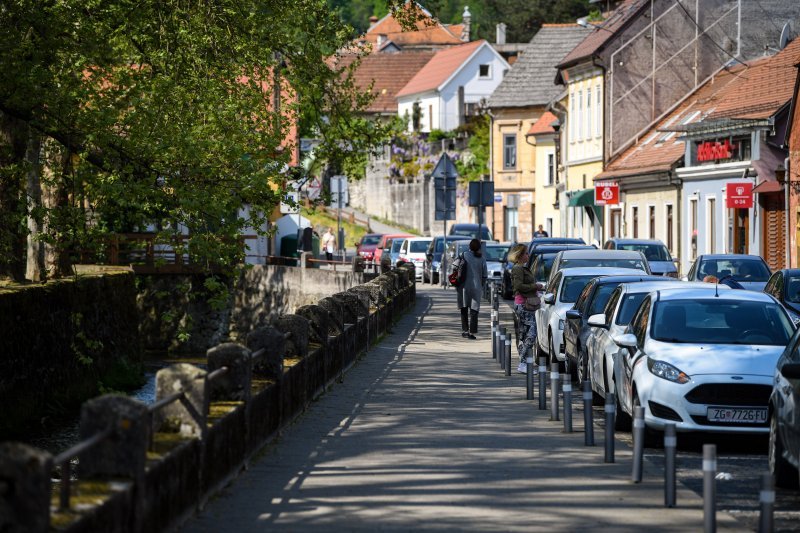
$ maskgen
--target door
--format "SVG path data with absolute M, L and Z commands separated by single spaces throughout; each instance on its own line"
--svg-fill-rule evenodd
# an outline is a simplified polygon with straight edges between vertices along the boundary
M 784 200 L 786 196 L 782 191 L 778 193 L 759 194 L 759 203 L 763 210 L 762 229 L 763 256 L 772 271 L 785 267 L 786 249 L 785 227 L 786 217 Z
M 749 209 L 740 208 L 742 209 L 734 209 L 733 224 L 733 253 L 744 254 L 749 254 L 749 245 L 748 238 L 750 227 Z

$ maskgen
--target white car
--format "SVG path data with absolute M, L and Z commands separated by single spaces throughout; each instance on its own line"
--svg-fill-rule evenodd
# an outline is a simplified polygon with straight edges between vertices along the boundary
M 406 238 L 402 245 L 399 253 L 398 262 L 408 262 L 413 264 L 415 268 L 415 276 L 417 280 L 422 280 L 424 263 L 426 258 L 426 252 L 432 240 L 430 237 L 417 237 L 413 238 Z
M 618 381 L 617 393 L 623 413 L 630 416 L 635 406 L 644 406 L 646 427 L 652 440 L 652 430 L 662 430 L 667 422 L 675 423 L 677 431 L 705 431 L 725 433 L 769 433 L 768 404 L 777 361 L 794 332 L 794 326 L 786 310 L 772 296 L 751 291 L 723 290 L 709 284 L 709 288 L 695 288 L 658 290 L 647 295 L 633 317 L 625 333 L 614 337 L 615 344 L 627 349 L 621 352 L 622 381 Z
M 587 283 L 594 278 L 605 275 L 628 274 L 635 272 L 645 274 L 645 272 L 622 268 L 594 267 L 584 267 L 580 268 L 564 268 L 551 277 L 547 284 L 540 309 L 536 311 L 537 337 L 537 351 L 540 357 L 545 355 L 551 363 L 557 362 L 562 363 L 566 360 L 563 339 L 566 312 L 573 307 L 578 297 Z
M 548 280 L 552 280 L 555 274 L 559 271 L 566 268 L 593 267 L 622 268 L 632 269 L 652 274 L 649 264 L 645 256 L 641 251 L 627 250 L 568 249 L 558 252 L 552 264 Z
M 684 289 L 691 287 L 714 290 L 714 286 L 707 283 L 697 282 L 682 282 L 671 280 L 622 283 L 614 289 L 605 307 L 604 312 L 589 317 L 587 323 L 591 328 L 591 332 L 586 342 L 587 372 L 592 388 L 596 405 L 603 402 L 607 393 L 615 393 L 616 371 L 615 363 L 617 354 L 624 350 L 613 341 L 614 337 L 624 333 L 633 315 L 648 294 L 656 290 Z M 624 417 L 617 416 L 618 429 L 625 429 Z M 720 285 L 720 290 L 730 290 L 728 286 Z

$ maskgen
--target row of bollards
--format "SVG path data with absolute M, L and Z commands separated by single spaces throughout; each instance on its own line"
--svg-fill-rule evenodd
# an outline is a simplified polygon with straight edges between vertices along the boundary
M 550 421 L 561 421 L 560 396 L 563 395 L 563 432 L 572 433 L 572 386 L 570 373 L 560 374 L 558 362 L 550 365 Z M 703 508 L 704 532 L 716 532 L 716 445 L 706 443 L 703 447 Z M 671 509 L 677 506 L 677 481 L 676 477 L 677 433 L 675 423 L 666 423 L 664 430 L 664 506 Z M 499 295 L 492 293 L 491 331 L 492 335 L 492 358 L 497 360 L 506 377 L 511 375 L 511 340 L 513 332 L 500 325 Z M 633 448 L 631 478 L 632 483 L 640 483 L 643 478 L 646 429 L 644 416 L 646 411 L 643 406 L 635 406 L 632 422 Z M 774 476 L 766 473 L 762 479 L 760 498 L 759 532 L 771 532 L 774 528 L 774 507 L 775 499 Z M 604 406 L 605 419 L 604 452 L 604 463 L 615 463 L 615 434 L 617 401 L 614 393 L 607 393 Z M 595 446 L 591 382 L 583 381 L 582 396 L 584 411 L 584 446 Z M 547 357 L 538 357 L 538 410 L 547 410 Z M 531 354 L 526 354 L 526 399 L 533 400 L 536 395 L 534 374 L 534 359 Z

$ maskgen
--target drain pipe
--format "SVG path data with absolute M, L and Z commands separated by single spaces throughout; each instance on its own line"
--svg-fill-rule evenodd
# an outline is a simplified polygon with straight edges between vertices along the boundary
M 790 189 L 789 185 L 791 177 L 790 170 L 790 158 L 787 156 L 784 160 L 784 165 L 785 171 L 783 188 L 784 186 L 785 232 L 785 263 L 787 268 L 792 268 L 791 253 L 791 241 L 789 217 L 790 217 L 790 203 L 789 199 Z

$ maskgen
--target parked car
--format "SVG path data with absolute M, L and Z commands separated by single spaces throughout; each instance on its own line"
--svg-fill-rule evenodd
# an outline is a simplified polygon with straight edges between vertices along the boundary
M 503 271 L 503 262 L 510 248 L 511 244 L 509 243 L 487 243 L 485 247 L 485 256 L 487 263 L 488 276 L 490 281 L 494 283 L 499 283 L 502 281 Z
M 564 268 L 589 267 L 600 267 L 627 268 L 646 272 L 648 274 L 652 274 L 648 263 L 643 253 L 639 251 L 582 249 L 583 250 L 565 250 L 558 253 L 553 261 L 548 280 L 553 278 L 556 273 Z
M 566 312 L 573 307 L 578 297 L 588 282 L 599 276 L 631 273 L 630 269 L 594 267 L 584 268 L 567 268 L 555 274 L 546 286 L 540 309 L 536 311 L 535 317 L 537 328 L 537 351 L 539 357 L 546 356 L 551 363 L 564 363 L 565 359 L 564 353 L 563 334 L 565 324 Z M 638 274 L 646 274 L 643 270 Z
M 546 254 L 550 254 L 551 258 L 554 258 L 557 252 L 568 249 L 595 249 L 592 246 L 576 242 L 566 243 L 538 243 L 541 239 L 535 239 L 534 244 L 528 246 L 528 250 L 529 260 L 526 266 L 531 270 L 535 261 L 540 255 Z M 504 298 L 508 299 L 513 298 L 510 273 L 514 265 L 506 262 L 503 268 L 502 282 L 501 291 Z M 570 239 L 573 241 L 578 241 L 581 239 Z
M 588 283 L 578 297 L 573 308 L 566 311 L 564 332 L 565 360 L 566 369 L 576 378 L 580 387 L 588 377 L 588 355 L 586 349 L 588 338 L 595 327 L 588 324 L 589 317 L 603 312 L 613 292 L 620 284 L 637 282 L 658 281 L 664 279 L 659 276 L 640 275 L 627 273 L 620 275 L 612 275 L 595 278 Z
M 416 280 L 422 280 L 423 276 L 423 270 L 425 259 L 425 254 L 432 239 L 428 237 L 405 238 L 399 254 L 398 262 L 408 262 L 413 264 L 415 268 Z
M 617 383 L 623 382 L 619 377 L 618 354 L 622 349 L 612 339 L 624 333 L 632 317 L 646 296 L 656 290 L 667 290 L 692 288 L 710 289 L 710 285 L 699 282 L 676 282 L 676 280 L 662 278 L 661 280 L 620 284 L 612 293 L 603 311 L 588 318 L 587 323 L 592 330 L 586 341 L 587 375 L 591 382 L 594 402 L 598 405 L 603 403 L 607 393 L 615 392 Z M 630 420 L 622 411 L 618 409 L 617 429 L 629 429 Z M 719 285 L 719 289 L 730 290 L 727 286 Z M 618 394 L 615 401 L 619 402 Z
M 377 233 L 370 233 L 362 236 L 356 246 L 356 254 L 363 257 L 366 262 L 373 262 L 376 248 L 380 241 L 383 234 Z
M 703 288 L 659 290 L 646 295 L 625 333 L 614 337 L 615 344 L 628 349 L 621 351 L 621 380 L 616 388 L 622 412 L 631 417 L 635 405 L 644 407 L 646 428 L 651 430 L 649 440 L 653 440 L 652 430 L 662 430 L 666 422 L 675 423 L 677 431 L 707 431 L 725 433 L 768 433 L 768 408 L 776 364 L 794 332 L 794 326 L 786 310 L 771 296 L 755 291 L 722 290 L 716 283 Z
M 800 269 L 782 269 L 774 272 L 769 279 L 764 289 L 764 292 L 771 295 L 784 305 L 795 323 L 800 322 Z
M 388 247 L 388 243 L 394 239 L 399 238 L 410 238 L 415 236 L 403 233 L 396 234 L 382 234 L 376 246 L 374 253 L 373 261 L 376 263 L 380 263 L 382 255 Z
M 407 237 L 398 237 L 387 241 L 387 245 L 384 251 L 385 253 L 388 252 L 390 259 L 390 264 L 394 266 L 398 263 L 400 255 L 401 250 L 404 242 L 406 241 Z
M 439 277 L 441 266 L 442 258 L 445 248 L 445 242 L 464 240 L 463 236 L 453 235 L 449 235 L 446 237 L 439 236 L 433 237 L 426 252 L 426 258 L 423 264 L 423 284 L 428 282 L 435 284 L 439 282 Z
M 474 223 L 454 223 L 449 227 L 448 235 L 458 235 L 469 238 L 479 238 L 485 241 L 494 241 L 490 228 L 485 224 L 480 225 L 480 237 L 478 237 L 479 225 Z
M 698 256 L 684 279 L 690 281 L 703 281 L 706 276 L 713 276 L 720 279 L 730 276 L 747 290 L 756 291 L 762 291 L 766 285 L 771 273 L 767 264 L 761 256 L 741 254 L 712 254 Z
M 611 250 L 628 250 L 641 251 L 647 260 L 654 275 L 673 277 L 678 279 L 678 272 L 676 264 L 665 244 L 661 240 L 639 239 L 612 238 L 607 241 L 602 249 Z
M 586 245 L 585 241 L 581 238 L 567 237 L 534 237 L 528 244 L 529 256 L 534 246 L 543 245 L 573 244 L 576 245 Z
M 785 488 L 797 488 L 800 468 L 800 336 L 797 332 L 777 362 L 769 405 L 769 436 L 768 461 L 770 473 L 774 476 L 776 485 Z
M 580 245 L 575 244 L 571 245 L 552 245 L 558 248 L 563 248 L 556 251 L 542 250 L 537 250 L 537 256 L 529 268 L 533 274 L 536 281 L 547 285 L 552 266 L 559 253 L 565 249 L 572 250 L 584 249 L 589 250 L 595 250 L 594 246 L 586 245 Z M 551 245 L 542 245 L 546 247 Z M 567 248 L 563 247 L 570 246 Z

